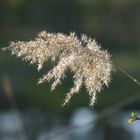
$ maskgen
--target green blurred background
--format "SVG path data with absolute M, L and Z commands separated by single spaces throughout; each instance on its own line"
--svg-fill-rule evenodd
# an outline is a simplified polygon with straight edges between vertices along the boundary
M 74 31 L 79 35 L 84 33 L 93 38 L 96 39 L 103 48 L 107 49 L 112 56 L 112 63 L 119 66 L 138 79 L 140 79 L 140 31 L 140 0 L 0 0 L 0 47 L 7 47 L 10 41 L 21 40 L 29 40 L 34 38 L 39 31 L 46 30 L 49 32 L 60 32 L 67 33 Z M 37 72 L 37 67 L 33 65 L 29 66 L 29 63 L 23 62 L 10 54 L 9 52 L 4 52 L 0 51 L 0 106 L 1 112 L 7 110 L 11 110 L 11 107 L 4 90 L 3 85 L 3 79 L 6 75 L 10 80 L 17 106 L 19 111 L 26 112 L 35 109 L 41 110 L 43 112 L 48 112 L 54 114 L 54 116 L 64 117 L 67 121 L 71 114 L 76 108 L 88 106 L 89 98 L 84 87 L 82 89 L 78 94 L 73 97 L 69 105 L 63 108 L 61 106 L 63 100 L 65 96 L 72 84 L 72 74 L 68 72 L 66 78 L 61 86 L 57 88 L 54 92 L 50 93 L 50 84 L 46 83 L 42 85 L 37 86 L 37 79 L 52 66 L 49 63 L 41 72 Z M 128 97 L 136 94 L 140 91 L 140 87 L 122 73 L 121 73 L 116 69 L 112 74 L 112 79 L 109 88 L 105 88 L 97 97 L 97 102 L 93 109 L 99 112 L 106 108 L 126 99 Z M 140 104 L 138 100 L 132 104 L 128 104 L 122 108 L 123 110 L 136 109 L 140 109 Z

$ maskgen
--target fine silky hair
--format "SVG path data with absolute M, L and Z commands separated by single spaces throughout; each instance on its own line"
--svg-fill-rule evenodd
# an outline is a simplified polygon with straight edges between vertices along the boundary
M 65 74 L 66 71 L 69 70 L 73 73 L 73 78 L 74 82 L 73 86 L 66 95 L 63 104 L 64 105 L 69 102 L 69 101 L 74 94 L 79 92 L 82 85 L 85 86 L 90 97 L 90 105 L 93 106 L 96 100 L 96 94 L 100 92 L 103 86 L 104 85 L 108 86 L 111 79 L 112 64 L 110 58 L 111 57 L 109 53 L 99 45 L 98 45 L 96 41 L 86 35 L 82 35 L 78 38 L 75 33 L 71 33 L 68 35 L 61 33 L 49 33 L 45 31 L 41 31 L 34 40 L 28 41 L 16 41 L 10 43 L 9 47 L 3 48 L 3 50 L 10 50 L 12 54 L 22 58 L 23 60 L 28 61 L 32 64 L 37 64 L 38 71 L 40 71 L 44 65 L 44 64 L 48 59 L 54 62 L 55 66 L 46 74 L 41 77 L 38 82 L 39 84 L 43 83 L 47 81 L 54 80 L 51 86 L 51 90 L 55 90 L 56 86 L 60 84 L 62 80 L 66 75 Z

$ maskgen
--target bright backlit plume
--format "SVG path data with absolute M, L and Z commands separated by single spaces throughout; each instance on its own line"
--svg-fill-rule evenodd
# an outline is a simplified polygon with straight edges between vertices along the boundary
M 69 102 L 73 94 L 78 93 L 82 85 L 84 85 L 85 86 L 90 97 L 90 105 L 93 106 L 95 102 L 97 93 L 100 92 L 103 86 L 104 85 L 108 86 L 110 80 L 112 68 L 112 65 L 110 60 L 110 56 L 107 50 L 103 50 L 97 43 L 95 40 L 90 38 L 85 35 L 81 35 L 80 39 L 74 34 L 76 33 L 70 33 L 70 35 L 66 35 L 62 33 L 49 33 L 45 31 L 41 31 L 34 40 L 28 41 L 21 41 L 11 42 L 9 46 L 9 47 L 3 49 L 5 50 L 9 50 L 18 57 L 21 57 L 23 60 L 28 61 L 32 64 L 35 63 L 38 67 L 38 71 L 41 70 L 44 65 L 45 62 L 49 59 L 51 59 L 51 61 L 55 61 L 57 65 L 45 75 L 44 75 L 39 79 L 38 83 L 40 84 L 44 82 L 52 80 L 54 81 L 51 87 L 52 91 L 53 90 L 57 87 L 56 86 L 60 84 L 62 79 L 65 77 L 65 71 L 70 70 L 73 74 L 74 85 L 73 86 L 66 95 L 63 105 L 64 105 Z

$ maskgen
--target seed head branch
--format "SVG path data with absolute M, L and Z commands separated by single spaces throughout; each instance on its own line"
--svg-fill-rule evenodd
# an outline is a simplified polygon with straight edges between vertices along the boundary
M 93 106 L 96 100 L 96 96 L 97 92 L 100 92 L 103 86 L 104 85 L 108 86 L 109 83 L 111 78 L 112 65 L 110 60 L 110 56 L 107 50 L 103 50 L 97 43 L 96 41 L 90 38 L 85 35 L 81 35 L 81 36 L 80 40 L 75 34 L 76 33 L 71 33 L 68 35 L 66 35 L 62 33 L 49 33 L 45 31 L 41 31 L 34 40 L 28 41 L 21 41 L 11 42 L 9 46 L 9 47 L 2 49 L 5 50 L 10 50 L 12 54 L 22 58 L 23 60 L 28 61 L 32 64 L 37 64 L 38 71 L 40 71 L 44 65 L 44 64 L 50 57 L 51 61 L 53 61 L 57 62 L 57 65 L 45 75 L 41 78 L 40 78 L 38 83 L 40 84 L 47 81 L 54 80 L 54 81 L 51 88 L 53 90 L 61 83 L 61 79 L 65 77 L 65 72 L 70 69 L 73 73 L 74 84 L 73 86 L 67 94 L 63 105 L 64 105 L 69 102 L 69 101 L 73 95 L 74 94 L 79 92 L 82 85 L 84 85 L 85 86 L 90 97 L 90 105 Z

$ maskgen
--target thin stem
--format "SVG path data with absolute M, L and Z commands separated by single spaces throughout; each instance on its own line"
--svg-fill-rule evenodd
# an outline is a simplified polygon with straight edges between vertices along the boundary
M 140 81 L 139 81 L 127 72 L 123 69 L 117 65 L 116 68 L 130 79 L 134 81 L 133 82 L 140 86 Z
M 8 76 L 4 75 L 2 81 L 5 94 L 8 100 L 9 104 L 11 108 L 15 118 L 15 123 L 16 121 L 15 126 L 16 124 L 19 129 L 19 133 L 21 134 L 21 140 L 28 140 L 28 137 L 25 129 L 21 118 L 19 113 L 18 112 L 18 108 L 17 104 L 16 99 L 13 93 L 12 86 L 10 79 Z

